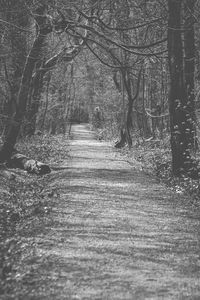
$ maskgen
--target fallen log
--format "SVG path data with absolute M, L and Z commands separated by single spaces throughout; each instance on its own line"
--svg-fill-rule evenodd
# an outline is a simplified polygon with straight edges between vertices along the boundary
M 28 172 L 29 173 L 40 175 L 44 175 L 50 173 L 51 171 L 50 167 L 48 165 L 33 159 L 31 159 L 20 153 L 16 150 L 12 153 L 12 154 L 10 158 L 7 162 L 7 166 L 10 168 L 19 168 L 24 170 Z

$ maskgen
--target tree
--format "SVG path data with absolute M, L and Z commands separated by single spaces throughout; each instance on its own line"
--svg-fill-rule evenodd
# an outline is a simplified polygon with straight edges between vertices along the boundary
M 3 50 L 7 52 L 2 63 L 2 67 L 4 82 L 2 82 L 2 89 L 5 89 L 6 98 L 3 104 L 2 114 L 6 120 L 5 124 L 11 117 L 15 110 L 16 104 L 17 93 L 19 88 L 21 78 L 23 71 L 25 61 L 24 58 L 27 54 L 28 50 L 28 42 L 27 40 L 28 30 L 21 30 L 21 28 L 28 28 L 29 24 L 29 18 L 24 6 L 24 2 L 17 3 L 14 0 L 2 1 L 1 6 L 0 13 L 2 18 L 1 20 L 1 24 L 3 28 L 2 37 L 3 44 L 2 45 Z
M 0 162 L 8 161 L 11 156 L 17 139 L 19 134 L 23 119 L 25 115 L 26 111 L 30 88 L 32 81 L 34 71 L 39 74 L 41 80 L 44 75 L 45 71 L 50 69 L 51 67 L 55 65 L 57 61 L 61 54 L 63 54 L 63 50 L 54 56 L 50 59 L 44 64 L 42 69 L 37 70 L 37 65 L 41 59 L 41 55 L 43 47 L 46 37 L 50 32 L 51 34 L 54 28 L 58 32 L 66 32 L 70 26 L 69 27 L 69 22 L 65 20 L 61 17 L 56 19 L 54 24 L 51 18 L 47 13 L 48 6 L 44 4 L 40 4 L 35 10 L 34 16 L 36 24 L 36 36 L 29 53 L 25 62 L 24 69 L 22 74 L 16 102 L 16 108 L 14 112 L 7 131 L 6 132 L 5 141 L 0 151 Z M 80 47 L 76 45 L 69 53 L 65 54 L 65 60 L 69 61 L 73 59 L 74 55 L 77 55 Z M 38 86 L 36 83 L 35 91 Z M 35 82 L 39 82 L 36 79 Z M 38 74 L 36 74 L 37 79 Z
M 45 37 L 51 30 L 48 23 L 46 25 L 46 18 L 44 15 L 46 8 L 43 4 L 42 6 L 38 7 L 36 11 L 37 16 L 36 18 L 38 29 L 38 33 L 33 44 L 30 52 L 27 58 L 22 76 L 18 93 L 16 105 L 16 109 L 14 113 L 12 118 L 12 122 L 10 122 L 8 131 L 6 135 L 4 144 L 1 150 L 0 155 L 1 162 L 8 160 L 12 153 L 19 133 L 23 118 L 25 114 L 29 88 L 32 77 L 33 72 L 36 62 L 37 64 L 38 59 Z
M 191 64 L 191 54 L 194 55 L 194 22 L 191 21 L 195 1 L 184 1 L 184 6 L 183 5 L 183 1 L 179 0 L 168 0 L 169 15 L 168 24 L 168 54 L 170 78 L 170 93 L 169 100 L 170 118 L 171 138 L 172 160 L 172 167 L 174 175 L 179 176 L 185 172 L 195 177 L 196 169 L 192 157 L 195 143 L 196 143 L 194 118 L 195 114 L 194 97 L 194 72 L 193 61 Z M 185 24 L 188 28 L 182 26 L 184 10 L 184 8 L 187 10 L 187 16 Z M 185 32 L 185 44 L 183 41 L 182 28 Z M 184 50 L 186 55 L 186 60 L 184 65 Z M 195 59 L 193 55 L 192 60 Z

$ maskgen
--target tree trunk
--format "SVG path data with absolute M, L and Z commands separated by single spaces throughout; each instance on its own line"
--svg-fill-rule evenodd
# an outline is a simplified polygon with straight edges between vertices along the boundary
M 44 130 L 44 127 L 47 113 L 49 102 L 49 88 L 51 79 L 51 75 L 50 71 L 47 75 L 47 80 L 46 95 L 46 101 L 45 105 L 44 112 L 41 125 L 41 130 Z
M 6 58 L 4 62 L 4 70 L 6 82 L 8 86 L 9 90 L 9 95 L 6 95 L 6 101 L 4 102 L 3 113 L 6 117 L 4 124 L 4 135 L 8 134 L 7 133 L 9 121 L 16 109 L 16 104 L 17 94 L 19 90 L 20 82 L 24 67 L 25 62 L 25 58 L 27 54 L 28 45 L 27 44 L 27 33 L 22 31 L 17 27 L 28 27 L 29 23 L 29 16 L 26 14 L 23 1 L 18 3 L 14 0 L 6 1 L 1 3 L 1 8 L 4 12 L 5 20 L 9 23 L 16 25 L 14 26 L 10 26 L 8 32 L 8 39 L 10 43 L 9 47 L 6 41 L 4 41 L 5 47 L 7 46 L 10 52 L 9 58 Z
M 186 83 L 184 75 L 183 48 L 183 43 L 181 30 L 182 28 L 182 17 L 183 9 L 181 0 L 168 0 L 169 15 L 168 22 L 168 53 L 170 77 L 170 94 L 169 99 L 170 121 L 171 139 L 172 161 L 172 169 L 174 175 L 179 176 L 184 173 L 186 173 L 193 177 L 195 172 L 193 162 L 191 156 L 191 141 L 194 141 L 194 124 L 188 113 L 188 105 L 190 105 L 190 110 L 192 105 L 187 96 Z M 194 112 L 194 105 L 193 110 Z
M 41 92 L 43 84 L 43 77 L 41 73 L 38 69 L 43 66 L 42 65 L 41 62 L 40 62 L 35 75 L 33 79 L 32 79 L 30 91 L 30 99 L 28 105 L 28 109 L 27 109 L 25 125 L 24 131 L 26 136 L 30 136 L 34 135 L 36 127 L 36 121 L 37 115 L 39 108 Z
M 121 131 L 121 141 L 124 140 L 124 133 L 126 137 L 125 140 L 130 148 L 132 145 L 131 128 L 133 127 L 132 120 L 133 105 L 135 100 L 137 99 L 139 92 L 141 77 L 142 68 L 141 68 L 138 75 L 137 81 L 135 94 L 133 96 L 133 91 L 131 79 L 130 75 L 128 71 L 129 70 L 123 71 L 121 72 L 122 76 L 123 84 L 125 89 L 127 93 L 128 99 L 128 106 L 127 113 L 126 117 L 125 124 L 123 124 L 123 127 Z M 125 133 L 123 130 L 125 127 Z
M 126 140 L 128 144 L 129 147 L 132 147 L 132 139 L 131 135 L 132 121 L 132 115 L 133 103 L 134 99 L 132 93 L 131 80 L 128 72 L 126 69 L 126 72 L 122 72 L 122 74 L 124 82 L 124 86 L 126 90 L 128 98 L 128 107 L 126 119 L 125 130 L 126 136 Z
M 142 83 L 143 81 L 142 88 L 142 119 L 143 135 L 145 137 L 147 137 L 151 136 L 151 131 L 149 127 L 146 111 L 145 106 L 146 98 L 145 100 L 146 95 L 145 91 L 146 87 L 145 78 L 145 70 L 143 70 L 143 78 Z
M 27 59 L 21 83 L 17 101 L 17 106 L 16 111 L 13 117 L 10 125 L 8 131 L 7 135 L 5 138 L 5 142 L 0 152 L 0 160 L 3 161 L 10 157 L 17 139 L 24 116 L 26 111 L 26 107 L 28 96 L 29 88 L 35 64 L 38 58 L 38 56 L 41 50 L 41 46 L 43 45 L 44 36 L 38 35 L 35 41 L 34 42 L 32 49 Z
M 36 64 L 39 59 L 39 56 L 41 52 L 44 40 L 46 36 L 52 29 L 45 27 L 45 18 L 41 16 L 45 11 L 45 6 L 42 6 L 36 11 L 39 16 L 37 21 L 40 26 L 38 34 L 36 37 L 31 50 L 28 56 L 25 64 L 24 71 L 22 77 L 18 94 L 17 101 L 16 110 L 9 125 L 7 134 L 5 138 L 5 141 L 2 148 L 0 152 L 0 162 L 3 162 L 9 159 L 13 151 L 21 126 L 23 119 L 25 115 L 28 98 L 30 84 L 32 79 L 33 72 Z
M 185 18 L 184 27 L 184 52 L 185 82 L 187 94 L 187 106 L 186 111 L 187 109 L 189 123 L 189 127 L 193 134 L 189 137 L 192 148 L 196 151 L 197 146 L 197 142 L 195 126 L 196 119 L 195 110 L 195 95 L 194 90 L 195 88 L 194 83 L 195 61 L 195 47 L 194 18 L 194 10 L 195 0 L 184 0 L 184 20 Z

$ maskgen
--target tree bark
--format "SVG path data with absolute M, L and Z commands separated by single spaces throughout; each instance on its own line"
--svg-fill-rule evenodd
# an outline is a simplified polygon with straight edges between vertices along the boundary
M 133 97 L 131 87 L 131 81 L 127 70 L 123 71 L 122 72 L 122 77 L 123 83 L 127 93 L 128 99 L 128 108 L 125 123 L 125 130 L 126 142 L 127 142 L 129 147 L 133 146 L 132 145 L 132 143 L 131 132 L 130 132 L 132 125 L 132 111 L 134 98 Z M 123 136 L 121 133 L 121 140 Z
M 6 135 L 8 127 L 9 121 L 15 111 L 16 107 L 16 102 L 18 90 L 19 90 L 20 80 L 23 72 L 25 60 L 24 57 L 26 57 L 28 48 L 27 41 L 27 33 L 19 30 L 18 25 L 24 28 L 29 26 L 29 17 L 25 11 L 23 0 L 19 4 L 14 0 L 9 0 L 0 4 L 2 5 L 1 9 L 3 13 L 6 22 L 16 25 L 10 27 L 8 31 L 8 39 L 10 43 L 9 45 L 7 41 L 4 41 L 4 45 L 10 53 L 9 58 L 6 58 L 4 62 L 4 70 L 6 82 L 9 89 L 9 95 L 6 95 L 6 100 L 4 103 L 3 111 L 2 112 L 6 117 L 4 124 L 4 135 Z
M 9 159 L 13 151 L 17 138 L 19 134 L 22 122 L 25 115 L 28 98 L 29 89 L 35 65 L 39 59 L 39 58 L 46 35 L 52 31 L 52 30 L 49 26 L 45 26 L 47 20 L 42 16 L 45 11 L 45 6 L 41 6 L 37 11 L 38 16 L 36 20 L 39 27 L 38 33 L 36 37 L 26 61 L 22 77 L 18 94 L 17 99 L 16 111 L 15 112 L 9 125 L 7 135 L 6 133 L 5 141 L 2 148 L 0 152 L 0 162 L 3 162 Z
M 185 82 L 187 94 L 187 108 L 186 108 L 188 116 L 188 125 L 193 134 L 191 134 L 190 139 L 191 146 L 194 150 L 197 149 L 197 142 L 195 126 L 196 121 L 195 108 L 195 87 L 194 83 L 195 63 L 195 39 L 194 24 L 195 20 L 194 15 L 194 7 L 196 0 L 184 0 L 184 20 L 185 18 L 184 27 L 184 52 Z
M 43 63 L 39 62 L 39 65 L 35 73 L 35 77 L 34 75 L 32 79 L 30 86 L 31 84 L 29 95 L 29 99 L 27 107 L 27 110 L 25 118 L 25 127 L 23 131 L 23 132 L 26 136 L 30 136 L 34 135 L 36 127 L 36 123 L 37 115 L 39 109 L 40 99 L 43 83 L 43 79 L 42 75 L 38 70 L 41 66 L 42 68 L 42 64 Z
M 12 152 L 18 136 L 23 119 L 23 118 L 25 114 L 29 88 L 35 64 L 38 58 L 39 52 L 40 54 L 41 47 L 43 44 L 44 37 L 39 34 L 34 42 L 33 46 L 31 50 L 27 59 L 24 71 L 18 96 L 17 103 L 16 111 L 12 119 L 7 135 L 5 139 L 5 142 L 0 152 L 0 161 L 5 161 L 10 156 Z
M 183 8 L 181 0 L 168 0 L 169 15 L 168 20 L 168 53 L 170 77 L 170 92 L 169 101 L 170 121 L 171 139 L 172 161 L 172 169 L 174 175 L 179 176 L 186 173 L 192 176 L 196 173 L 193 163 L 191 150 L 192 148 L 191 141 L 194 141 L 194 125 L 192 120 L 190 120 L 188 113 L 188 105 L 190 105 L 190 109 L 194 111 L 194 107 L 188 98 L 186 87 L 186 81 L 184 71 L 183 45 L 182 32 L 182 20 Z

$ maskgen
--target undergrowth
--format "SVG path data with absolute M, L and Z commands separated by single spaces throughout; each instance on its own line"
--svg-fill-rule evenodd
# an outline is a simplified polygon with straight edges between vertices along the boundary
M 1 193 L 0 208 L 0 295 L 6 295 L 10 299 L 15 299 L 16 295 L 16 288 L 19 288 L 20 284 L 23 280 L 24 275 L 26 275 L 27 271 L 18 271 L 21 269 L 20 262 L 33 250 L 32 245 L 26 243 L 26 239 L 30 239 L 34 236 L 34 231 L 37 231 L 37 228 L 44 228 L 44 224 L 48 219 L 49 214 L 51 210 L 52 203 L 49 202 L 48 193 L 43 190 L 44 183 L 43 179 L 37 180 L 29 175 L 20 176 L 20 180 L 11 180 L 8 185 L 7 192 Z
M 68 151 L 67 147 L 68 143 L 68 139 L 65 135 L 61 134 L 57 135 L 44 135 L 38 136 L 36 135 L 32 136 L 34 137 L 21 139 L 16 146 L 17 150 L 31 158 L 34 159 L 41 161 L 45 163 L 58 163 L 62 161 L 62 160 L 66 158 Z
M 47 175 L 43 177 L 39 177 L 35 175 L 31 175 L 22 170 L 13 170 L 14 176 L 5 177 L 0 172 L 0 299 L 18 299 L 17 296 L 23 286 L 23 281 L 27 274 L 30 270 L 24 268 L 24 260 L 29 258 L 34 250 L 34 235 L 40 230 L 45 227 L 44 224 L 51 221 L 51 211 L 54 205 L 55 198 L 59 197 L 57 192 L 48 187 L 48 183 L 52 175 Z M 24 139 L 19 142 L 16 147 L 20 152 L 31 158 L 39 160 L 48 163 L 60 163 L 68 154 L 67 148 L 68 142 L 61 134 L 57 136 L 36 136 Z
M 136 133 L 133 137 L 133 146 L 130 150 L 127 146 L 119 150 L 122 156 L 126 157 L 131 164 L 136 167 L 153 176 L 156 176 L 159 181 L 163 182 L 177 193 L 180 194 L 189 196 L 193 199 L 193 204 L 200 204 L 200 178 L 195 180 L 185 175 L 180 178 L 174 177 L 172 173 L 171 162 L 171 158 L 170 139 L 167 135 L 163 140 L 157 139 L 146 139 L 142 138 Z M 119 140 L 119 133 L 116 126 L 113 129 L 106 127 L 102 130 L 101 134 L 103 139 L 111 141 L 113 148 L 116 141 Z M 197 154 L 197 161 L 200 161 L 200 154 Z M 98 130 L 94 128 L 97 132 L 98 134 Z
M 127 157 L 131 161 L 135 160 L 141 163 L 141 169 L 147 173 L 157 177 L 159 181 L 163 182 L 177 193 L 182 195 L 186 195 L 191 197 L 194 205 L 200 203 L 200 179 L 193 179 L 186 175 L 179 178 L 173 176 L 172 172 L 171 163 L 171 151 L 168 138 L 163 141 L 155 140 L 148 140 L 136 141 L 132 149 L 130 150 L 127 148 L 121 150 L 121 153 Z

